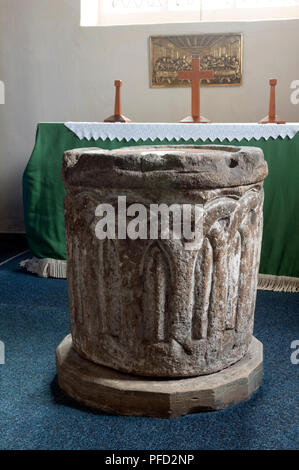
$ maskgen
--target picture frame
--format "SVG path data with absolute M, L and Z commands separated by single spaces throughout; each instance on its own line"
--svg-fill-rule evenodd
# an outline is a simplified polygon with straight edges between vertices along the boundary
M 201 70 L 214 70 L 214 78 L 210 80 L 202 80 L 201 85 L 206 86 L 238 86 L 242 84 L 242 73 L 243 37 L 242 33 L 209 34 L 158 36 L 150 36 L 150 88 L 186 87 L 190 86 L 189 80 L 178 80 L 177 75 L 178 71 L 183 71 L 191 69 L 192 65 L 192 57 L 201 57 Z

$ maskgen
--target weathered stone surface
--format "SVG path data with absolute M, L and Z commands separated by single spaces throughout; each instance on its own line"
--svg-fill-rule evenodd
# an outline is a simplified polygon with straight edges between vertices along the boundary
M 109 368 L 97 365 L 83 358 L 77 354 L 72 346 L 71 334 L 63 340 L 57 349 L 56 358 L 59 384 L 71 397 L 88 406 L 102 410 L 109 413 L 126 415 L 145 416 L 164 418 L 176 417 L 189 413 L 208 410 L 218 410 L 245 400 L 261 385 L 263 373 L 262 366 L 263 357 L 262 344 L 253 337 L 249 350 L 243 359 L 226 369 L 212 375 L 183 379 L 161 379 L 145 378 L 124 374 Z
M 160 147 L 152 146 L 150 147 L 131 147 L 108 151 L 97 148 L 77 149 L 65 152 L 63 163 L 63 175 L 68 184 L 75 187 L 79 185 L 96 188 L 110 188 L 139 189 L 152 188 L 156 190 L 160 187 L 167 189 L 210 189 L 225 188 L 262 182 L 267 175 L 267 167 L 261 148 L 247 147 L 219 146 L 180 146 Z
M 196 147 L 181 147 L 139 147 L 109 151 L 98 149 L 83 149 L 66 152 L 64 156 L 63 174 L 67 191 L 65 203 L 67 242 L 69 298 L 73 347 L 80 356 L 96 363 L 128 373 L 145 376 L 170 377 L 188 377 L 214 373 L 230 366 L 240 360 L 247 353 L 252 337 L 262 229 L 263 181 L 268 172 L 261 149 L 212 146 Z M 95 235 L 96 218 L 95 210 L 99 203 L 109 203 L 116 207 L 119 195 L 126 196 L 128 204 L 141 203 L 148 208 L 150 204 L 202 204 L 204 214 L 203 228 L 198 249 L 187 251 L 184 237 L 178 240 L 98 240 Z

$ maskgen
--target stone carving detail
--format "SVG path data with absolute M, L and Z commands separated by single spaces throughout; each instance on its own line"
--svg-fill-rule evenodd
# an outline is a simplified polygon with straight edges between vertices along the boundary
M 233 155 L 237 165 L 228 168 L 235 175 L 228 177 L 222 187 L 214 187 L 211 178 L 207 189 L 201 181 L 196 185 L 190 172 L 188 156 L 184 156 L 184 148 L 178 147 L 182 160 L 174 189 L 168 182 L 163 187 L 160 173 L 168 174 L 166 180 L 173 179 L 171 164 L 173 158 L 170 148 L 165 158 L 165 171 L 152 171 L 151 180 L 145 180 L 144 188 L 134 187 L 120 190 L 114 180 L 111 187 L 96 186 L 85 160 L 92 163 L 97 175 L 97 165 L 101 166 L 100 150 L 94 154 L 82 151 L 82 156 L 71 158 L 69 152 L 65 157 L 64 177 L 66 182 L 67 194 L 65 201 L 68 261 L 68 279 L 73 346 L 80 355 L 96 363 L 138 375 L 169 377 L 195 376 L 216 372 L 238 361 L 246 354 L 252 337 L 256 291 L 262 231 L 263 180 L 267 173 L 267 168 L 261 154 L 254 162 L 251 149 L 237 149 Z M 128 201 L 143 203 L 147 208 L 149 203 L 202 204 L 204 213 L 202 239 L 197 249 L 186 250 L 184 237 L 178 240 L 98 240 L 95 235 L 96 218 L 95 211 L 98 204 L 108 202 L 116 206 L 119 192 L 127 194 Z M 155 164 L 155 153 L 153 149 L 136 148 L 136 159 L 143 158 L 149 166 L 149 153 Z M 232 149 L 218 148 L 206 163 L 210 165 L 219 158 L 225 159 Z M 241 170 L 247 154 L 252 167 L 246 180 Z M 209 150 L 192 150 L 199 153 L 197 166 L 205 165 L 200 156 Z M 123 171 L 126 162 L 115 163 L 112 152 L 111 160 Z M 143 175 L 137 169 L 131 178 L 136 180 Z M 126 154 L 130 163 L 130 157 L 123 149 L 114 159 Z M 186 184 L 186 173 L 189 173 L 190 185 Z M 77 184 L 77 173 L 81 174 L 80 185 Z M 240 183 L 238 187 L 238 163 Z M 111 154 L 106 151 L 105 159 Z
M 117 249 L 113 240 L 106 240 L 99 244 L 98 249 L 98 266 L 99 272 L 96 274 L 98 282 L 98 290 L 97 288 L 99 307 L 99 312 L 102 312 L 101 319 L 101 330 L 102 334 L 106 334 L 117 337 L 120 335 L 122 320 L 122 306 L 121 297 L 118 295 L 113 295 L 113 293 L 121 293 L 121 280 L 119 266 L 119 261 Z
M 168 307 L 170 299 L 169 293 L 171 282 L 168 261 L 165 256 L 158 243 L 152 245 L 147 251 L 146 258 L 144 262 L 143 283 L 143 342 L 153 344 L 168 341 Z

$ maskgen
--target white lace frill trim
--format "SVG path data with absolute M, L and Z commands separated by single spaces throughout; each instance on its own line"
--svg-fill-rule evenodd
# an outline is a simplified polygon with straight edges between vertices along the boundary
M 67 276 L 67 262 L 64 260 L 59 260 L 47 258 L 41 259 L 34 257 L 20 262 L 20 266 L 24 268 L 29 272 L 36 274 L 40 277 L 47 278 L 49 277 L 54 278 L 60 278 L 65 279 Z
M 219 124 L 215 123 L 207 124 L 153 123 L 126 123 L 66 122 L 65 126 L 77 135 L 79 139 L 95 140 L 102 139 L 116 140 L 120 141 L 124 140 L 128 142 L 133 139 L 136 142 L 140 140 L 142 141 L 158 139 L 162 141 L 166 139 L 178 141 L 182 139 L 186 141 L 191 140 L 196 141 L 200 139 L 204 141 L 209 140 L 212 142 L 219 138 L 221 142 L 227 138 L 230 142 L 236 139 L 240 142 L 243 138 L 249 140 L 254 139 L 258 140 L 262 138 L 266 140 L 270 138 L 293 138 L 299 130 L 299 123 L 290 123 L 282 125 L 272 124 L 243 123 L 233 124 L 227 123 Z

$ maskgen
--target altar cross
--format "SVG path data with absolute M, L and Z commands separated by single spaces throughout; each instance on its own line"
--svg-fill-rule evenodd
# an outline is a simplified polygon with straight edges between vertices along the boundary
M 192 116 L 190 116 L 181 121 L 185 123 L 208 123 L 209 121 L 204 117 L 200 115 L 200 81 L 203 79 L 210 79 L 214 78 L 214 71 L 204 70 L 200 71 L 200 58 L 192 58 L 192 70 L 188 71 L 182 71 L 178 72 L 178 80 L 191 80 L 192 86 Z

